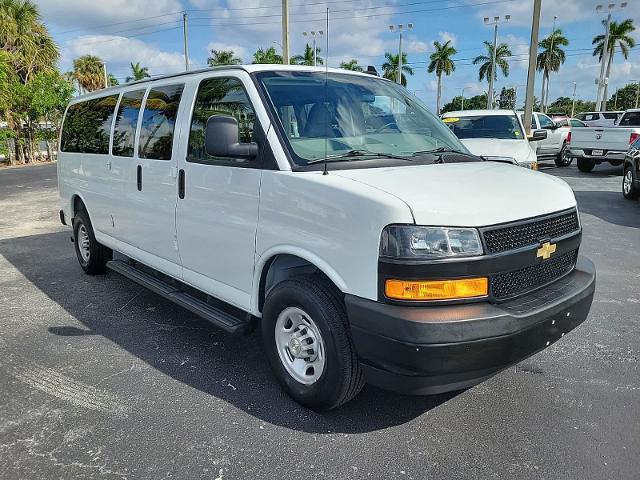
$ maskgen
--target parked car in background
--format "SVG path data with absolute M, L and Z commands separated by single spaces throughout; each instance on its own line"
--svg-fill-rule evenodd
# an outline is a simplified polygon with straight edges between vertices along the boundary
M 512 110 L 466 110 L 460 111 L 448 112 L 442 115 L 442 120 L 471 152 L 488 160 L 503 162 L 537 170 L 537 158 L 535 150 L 530 142 L 526 137 L 522 123 L 518 115 Z M 541 140 L 547 132 L 543 130 L 536 133 Z
M 583 127 L 587 127 L 588 125 L 576 118 L 572 118 L 566 117 L 568 118 L 559 119 L 555 120 L 557 124 L 561 127 L 570 127 L 568 128 L 575 127 L 579 128 Z
M 596 165 L 607 162 L 614 166 L 623 165 L 630 145 L 635 143 L 640 136 L 640 109 L 634 109 L 625 111 L 620 119 L 617 126 L 611 127 L 589 127 L 573 129 L 571 136 L 571 155 L 577 159 L 578 169 L 583 172 L 591 172 Z
M 624 162 L 622 192 L 625 198 L 632 200 L 640 198 L 640 136 L 635 142 L 631 144 L 625 158 Z
M 547 137 L 535 143 L 536 152 L 538 159 L 553 158 L 555 163 L 559 167 L 564 167 L 569 166 L 572 160 L 569 145 L 569 136 L 570 128 L 566 124 L 563 126 L 552 119 L 544 113 L 537 112 L 533 112 L 532 121 L 532 130 L 542 129 L 547 131 Z M 524 112 L 518 112 L 522 122 L 524 116 Z
M 585 112 L 577 114 L 576 117 L 577 118 L 585 123 L 589 126 L 596 127 L 611 127 L 615 125 L 618 119 L 625 111 L 605 111 L 603 112 Z
M 561 112 L 546 112 L 546 115 L 556 122 L 560 120 L 568 119 L 569 117 L 570 116 L 565 113 Z
M 247 342 L 262 340 L 263 348 L 251 345 L 269 363 L 282 388 L 302 405 L 319 410 L 333 409 L 355 397 L 366 381 L 381 387 L 416 394 L 435 394 L 470 387 L 556 342 L 587 318 L 596 286 L 594 264 L 578 254 L 583 233 L 572 188 L 560 178 L 483 160 L 469 153 L 452 132 L 413 95 L 395 82 L 358 72 L 290 65 L 235 65 L 147 79 L 74 97 L 64 116 L 58 166 L 61 222 L 72 226 L 75 252 L 80 266 L 88 274 L 99 274 L 110 268 L 234 334 L 260 328 Z M 96 288 L 95 295 L 105 301 L 106 291 Z M 523 136 L 517 120 L 512 130 Z

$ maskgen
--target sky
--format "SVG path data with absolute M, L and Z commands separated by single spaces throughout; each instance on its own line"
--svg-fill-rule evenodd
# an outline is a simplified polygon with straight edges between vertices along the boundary
M 493 27 L 483 24 L 483 17 L 511 15 L 510 21 L 499 25 L 498 42 L 508 43 L 513 55 L 509 60 L 510 72 L 506 79 L 501 73 L 495 87 L 498 91 L 504 86 L 516 88 L 518 106 L 523 103 L 526 83 L 533 0 L 289 0 L 291 54 L 301 54 L 308 39 L 303 36 L 304 31 L 325 30 L 326 11 L 329 7 L 329 66 L 339 66 L 341 61 L 356 58 L 362 66 L 374 65 L 380 73 L 385 52 L 398 53 L 398 33 L 389 31 L 389 25 L 413 23 L 413 29 L 404 33 L 403 46 L 415 74 L 408 79 L 408 88 L 434 110 L 436 99 L 436 77 L 427 72 L 429 57 L 433 50 L 433 42 L 450 40 L 457 50 L 455 73 L 443 79 L 443 104 L 464 91 L 465 97 L 482 93 L 488 89 L 487 82 L 478 82 L 478 66 L 471 64 L 474 58 L 485 53 L 484 40 L 492 41 Z M 281 49 L 281 0 L 36 0 L 44 22 L 60 47 L 62 72 L 71 70 L 73 59 L 85 54 L 97 55 L 105 61 L 110 72 L 123 82 L 130 71 L 130 62 L 147 66 L 151 76 L 184 71 L 182 11 L 188 14 L 188 45 L 191 68 L 204 68 L 211 49 L 232 50 L 247 63 L 251 62 L 253 52 L 259 47 Z M 558 73 L 553 73 L 550 82 L 550 99 L 572 95 L 575 81 L 577 85 L 576 99 L 595 100 L 599 66 L 597 58 L 592 56 L 591 42 L 594 36 L 605 32 L 601 22 L 605 15 L 596 11 L 597 0 L 542 0 L 540 39 L 551 31 L 554 19 L 570 42 L 566 48 L 567 60 Z M 626 61 L 618 50 L 609 84 L 610 92 L 632 80 L 640 79 L 640 46 L 632 50 Z M 627 7 L 613 11 L 613 20 L 633 18 L 638 28 L 633 37 L 640 43 L 640 0 L 629 0 Z M 535 95 L 540 97 L 541 77 L 536 75 Z M 324 58 L 326 39 L 318 40 Z

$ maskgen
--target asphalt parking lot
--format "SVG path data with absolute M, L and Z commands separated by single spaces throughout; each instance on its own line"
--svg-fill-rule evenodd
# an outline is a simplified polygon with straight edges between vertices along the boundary
M 263 356 L 258 333 L 233 338 L 117 274 L 92 277 L 83 274 L 75 258 L 68 229 L 58 223 L 55 165 L 0 170 L 0 479 L 106 478 L 253 479 L 375 478 L 452 479 L 516 478 L 521 479 L 637 479 L 640 469 L 640 204 L 621 197 L 621 168 L 599 166 L 591 175 L 578 172 L 574 165 L 569 168 L 543 170 L 566 180 L 576 192 L 584 231 L 582 252 L 595 262 L 599 273 L 596 295 L 589 319 L 555 345 L 480 385 L 456 395 L 411 398 L 368 387 L 352 402 L 328 415 L 311 412 L 290 401 L 276 385 Z

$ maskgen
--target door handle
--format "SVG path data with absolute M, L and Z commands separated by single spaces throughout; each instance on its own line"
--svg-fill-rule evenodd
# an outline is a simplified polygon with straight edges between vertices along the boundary
M 142 190 L 142 167 L 143 166 L 139 165 L 137 167 L 137 190 L 140 191 Z
M 180 199 L 184 199 L 185 195 L 185 171 L 182 169 L 180 169 L 178 175 L 178 195 Z
M 111 170 L 111 168 L 112 164 L 110 160 L 107 160 L 106 165 L 107 169 L 110 170 Z

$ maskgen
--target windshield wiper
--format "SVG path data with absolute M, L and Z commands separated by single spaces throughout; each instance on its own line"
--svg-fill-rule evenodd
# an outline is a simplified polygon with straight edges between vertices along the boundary
M 455 153 L 472 156 L 470 153 L 464 152 L 460 150 L 454 149 L 447 147 L 439 147 L 435 149 L 427 150 L 417 151 L 412 154 L 412 156 L 417 156 L 431 154 L 437 155 L 443 153 Z
M 315 159 L 307 162 L 307 165 L 315 164 L 325 162 L 351 161 L 352 157 L 360 157 L 371 156 L 381 158 L 385 158 L 398 159 L 408 161 L 413 161 L 406 157 L 398 155 L 370 151 L 359 149 L 355 149 L 344 153 L 329 155 L 325 158 Z

